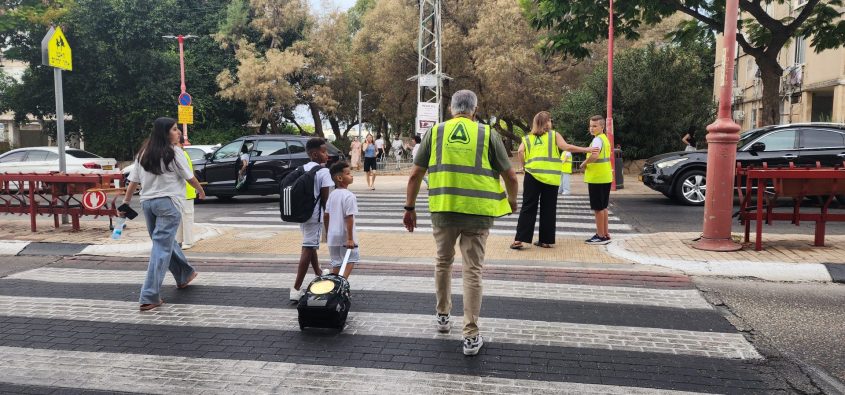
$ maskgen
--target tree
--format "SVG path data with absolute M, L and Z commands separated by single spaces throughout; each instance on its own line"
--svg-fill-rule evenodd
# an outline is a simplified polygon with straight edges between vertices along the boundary
M 237 65 L 218 73 L 217 82 L 220 88 L 219 97 L 244 103 L 253 119 L 260 123 L 260 133 L 265 133 L 268 129 L 274 133 L 283 132 L 285 123 L 292 123 L 303 133 L 302 127 L 295 121 L 293 111 L 302 98 L 302 75 L 307 64 L 306 57 L 291 47 L 303 38 L 313 22 L 306 3 L 301 0 L 274 1 L 270 0 L 236 0 L 231 2 L 226 10 L 226 16 L 215 37 L 222 48 L 232 51 L 237 60 Z
M 766 12 L 764 5 L 773 2 L 783 4 L 788 0 L 739 0 L 739 7 L 742 14 L 737 35 L 737 42 L 744 52 L 753 57 L 760 70 L 763 89 L 761 121 L 765 124 L 775 124 L 779 118 L 779 85 L 783 70 L 777 60 L 782 48 L 795 37 L 813 38 L 810 45 L 817 52 L 842 46 L 845 41 L 845 21 L 840 19 L 842 13 L 837 9 L 843 6 L 843 0 L 809 0 L 797 11 L 797 15 L 776 19 Z M 535 28 L 550 30 L 541 44 L 545 51 L 581 58 L 589 56 L 589 51 L 585 45 L 602 39 L 608 35 L 608 1 L 519 0 Z M 725 1 L 699 0 L 636 0 L 615 2 L 615 34 L 635 40 L 643 27 L 653 25 L 679 12 L 694 18 L 697 23 L 680 24 L 674 33 L 681 35 L 688 34 L 701 26 L 715 33 L 722 33 L 724 28 Z
M 714 116 L 710 87 L 701 83 L 708 71 L 700 61 L 700 51 L 708 51 L 707 47 L 691 48 L 649 45 L 645 47 L 628 49 L 616 57 L 614 67 L 614 119 L 615 129 L 623 132 L 616 135 L 616 143 L 622 146 L 627 158 L 644 158 L 678 149 L 680 139 L 690 126 L 703 131 L 705 124 Z M 579 88 L 566 93 L 563 100 L 554 113 L 555 122 L 559 129 L 569 133 L 568 139 L 581 143 L 588 143 L 586 129 L 589 116 L 605 113 L 607 70 L 606 62 L 598 65 Z

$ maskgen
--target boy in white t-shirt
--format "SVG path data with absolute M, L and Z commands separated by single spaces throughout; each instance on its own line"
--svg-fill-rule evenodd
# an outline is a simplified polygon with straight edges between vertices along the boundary
M 328 169 L 322 168 L 315 174 L 314 187 L 314 195 L 318 200 L 311 218 L 300 226 L 302 234 L 302 248 L 295 281 L 290 290 L 290 301 L 298 301 L 306 290 L 302 286 L 309 264 L 313 268 L 315 275 L 320 276 L 322 272 L 319 264 L 317 252 L 321 238 L 321 232 L 322 228 L 320 212 L 325 208 L 331 189 L 334 185 Z M 324 166 L 328 160 L 328 154 L 326 142 L 323 138 L 312 138 L 306 142 L 306 151 L 311 161 L 303 166 L 306 172 L 317 166 Z
M 326 225 L 327 241 L 331 259 L 332 273 L 338 274 L 347 249 L 352 249 L 343 277 L 348 279 L 355 265 L 359 260 L 359 252 L 357 246 L 357 235 L 355 231 L 354 216 L 358 214 L 357 199 L 353 192 L 348 190 L 348 186 L 353 182 L 353 176 L 349 165 L 345 162 L 340 162 L 333 165 L 330 170 L 331 177 L 335 184 L 335 190 L 329 195 L 323 220 Z

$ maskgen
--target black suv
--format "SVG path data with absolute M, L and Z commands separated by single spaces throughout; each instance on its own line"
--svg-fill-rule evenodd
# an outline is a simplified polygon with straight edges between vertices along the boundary
M 815 166 L 816 162 L 820 162 L 822 166 L 842 166 L 845 159 L 845 124 L 815 123 L 779 125 L 750 130 L 741 134 L 736 159 L 744 167 L 751 165 L 760 166 L 766 161 L 770 167 L 787 166 L 789 162 L 794 162 L 796 166 Z M 655 156 L 647 160 L 642 171 L 641 180 L 647 186 L 687 205 L 704 205 L 707 151 L 693 151 L 691 152 L 675 152 Z
M 278 194 L 282 178 L 290 171 L 309 162 L 305 147 L 306 143 L 311 137 L 291 135 L 255 135 L 241 137 L 219 148 L 204 159 L 192 161 L 198 181 L 207 183 L 204 187 L 206 194 L 221 199 L 229 199 L 236 195 L 265 195 Z M 246 145 L 249 152 L 249 164 L 247 170 L 247 183 L 239 190 L 235 190 L 242 148 Z M 345 158 L 342 153 L 328 142 L 329 165 Z

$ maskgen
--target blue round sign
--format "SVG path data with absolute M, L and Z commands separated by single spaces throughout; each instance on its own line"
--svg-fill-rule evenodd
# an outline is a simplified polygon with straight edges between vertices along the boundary
M 184 92 L 179 95 L 178 101 L 180 105 L 186 106 L 191 105 L 192 101 L 192 97 L 186 92 Z

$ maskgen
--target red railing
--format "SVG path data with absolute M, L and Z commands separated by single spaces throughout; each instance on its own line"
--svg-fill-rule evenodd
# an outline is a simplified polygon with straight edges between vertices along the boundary
M 57 229 L 60 224 L 59 215 L 70 215 L 73 231 L 79 231 L 79 218 L 84 215 L 107 216 L 111 219 L 115 212 L 115 202 L 118 196 L 113 196 L 101 207 L 97 209 L 86 209 L 82 203 L 82 197 L 85 192 L 96 190 L 107 192 L 120 192 L 120 189 L 114 188 L 115 180 L 122 180 L 122 174 L 65 174 L 55 173 L 45 174 L 0 174 L 0 213 L 7 213 L 23 215 L 30 214 L 31 230 L 36 232 L 36 216 L 41 215 L 52 215 L 54 219 L 54 225 Z
M 792 164 L 785 168 L 769 168 L 765 163 L 759 168 L 742 168 L 738 163 L 736 174 L 740 204 L 739 219 L 745 226 L 745 242 L 749 242 L 750 234 L 750 224 L 752 220 L 756 222 L 756 229 L 755 251 L 762 250 L 762 228 L 763 222 L 769 225 L 775 220 L 788 221 L 797 226 L 803 221 L 816 222 L 814 246 L 824 246 L 826 222 L 833 221 L 845 221 L 845 214 L 829 213 L 829 207 L 835 196 L 845 194 L 845 165 L 834 167 L 822 167 L 818 164 L 814 167 L 796 167 Z M 821 197 L 819 212 L 814 213 L 802 212 L 801 205 L 805 197 Z M 792 198 L 791 212 L 775 212 L 778 197 Z M 756 194 L 756 206 L 750 208 L 750 197 Z

